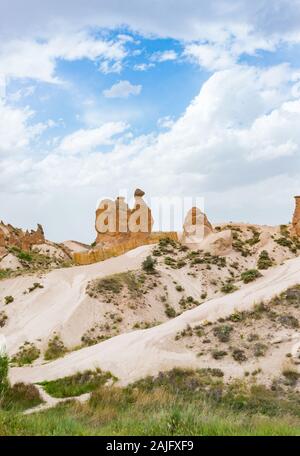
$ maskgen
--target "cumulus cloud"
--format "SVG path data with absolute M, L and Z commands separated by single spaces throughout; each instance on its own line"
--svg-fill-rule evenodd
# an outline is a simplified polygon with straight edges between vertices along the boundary
M 158 62 L 172 61 L 177 59 L 177 53 L 173 50 L 166 50 L 164 51 L 159 51 L 153 54 L 152 53 L 151 60 Z
M 133 67 L 134 70 L 137 71 L 147 71 L 149 69 L 154 67 L 155 66 L 154 63 L 138 63 L 140 64 L 135 64 Z
M 91 129 L 81 129 L 65 137 L 61 142 L 58 148 L 60 152 L 71 155 L 79 153 L 91 152 L 100 146 L 107 146 L 113 144 L 115 139 L 115 136 L 119 134 L 124 132 L 128 127 L 124 122 L 109 122 L 104 124 L 100 127 Z
M 210 77 L 179 119 L 170 125 L 166 132 L 130 138 L 126 134 L 126 125 L 112 123 L 90 130 L 80 130 L 65 137 L 55 149 L 44 158 L 18 162 L 11 159 L 1 166 L 1 184 L 3 195 L 20 189 L 29 193 L 35 192 L 56 198 L 59 191 L 72 195 L 77 194 L 79 188 L 85 188 L 82 204 L 88 205 L 93 213 L 93 205 L 98 197 L 117 192 L 122 188 L 131 189 L 141 184 L 149 194 L 163 195 L 167 194 L 207 196 L 213 219 L 218 220 L 222 217 L 233 218 L 236 213 L 242 219 L 252 215 L 261 221 L 275 220 L 274 199 L 270 205 L 269 194 L 280 197 L 274 190 L 274 183 L 284 183 L 286 195 L 294 192 L 300 177 L 299 170 L 300 135 L 298 126 L 300 121 L 300 98 L 294 96 L 293 88 L 300 77 L 287 66 L 278 66 L 268 70 L 243 66 L 236 66 L 230 69 L 219 71 Z M 257 194 L 258 188 L 262 188 L 258 213 L 252 208 L 249 214 L 245 209 L 245 199 Z M 110 145 L 111 151 L 101 151 L 101 145 Z M 289 217 L 288 206 L 282 213 L 285 217 Z M 80 234 L 68 229 L 80 238 Z
M 103 95 L 107 98 L 127 98 L 131 95 L 139 95 L 142 89 L 142 85 L 134 85 L 129 82 L 130 81 L 125 80 L 121 80 L 110 88 L 103 91 Z
M 0 98 L 0 155 L 3 154 L 13 155 L 22 152 L 30 145 L 31 141 L 35 139 L 47 128 L 47 124 L 39 122 L 35 124 L 31 122 L 34 112 L 28 108 L 19 109 L 9 106 L 4 100 Z
M 35 39 L 2 41 L 0 45 L 0 75 L 7 80 L 10 78 L 27 78 L 34 79 L 50 83 L 55 83 L 59 82 L 55 72 L 57 63 L 60 58 L 69 61 L 79 60 L 85 58 L 95 61 L 99 61 L 100 68 L 105 72 L 105 67 L 116 65 L 120 70 L 123 58 L 127 55 L 123 41 L 117 41 L 98 39 L 92 36 L 86 31 L 82 31 L 70 34 L 58 34 L 48 39 L 42 40 Z

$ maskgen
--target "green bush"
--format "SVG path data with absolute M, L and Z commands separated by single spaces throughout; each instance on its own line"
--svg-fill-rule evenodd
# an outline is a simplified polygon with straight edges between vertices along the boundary
M 149 255 L 143 262 L 142 264 L 142 268 L 146 273 L 150 274 L 155 272 L 155 270 L 156 260 L 152 258 L 153 257 Z
M 228 342 L 230 339 L 230 335 L 233 329 L 231 325 L 219 325 L 214 328 L 213 332 L 215 336 L 216 337 L 217 337 L 220 342 Z
M 10 304 L 10 303 L 14 302 L 14 297 L 12 296 L 5 296 L 4 300 L 6 305 Z
M 14 355 L 11 361 L 19 366 L 30 364 L 40 356 L 40 351 L 33 343 L 25 342 L 19 349 L 18 354 Z
M 273 265 L 273 262 L 269 256 L 268 252 L 265 250 L 264 250 L 260 253 L 257 264 L 257 268 L 263 270 L 267 269 Z
M 58 335 L 56 335 L 51 339 L 50 339 L 48 343 L 48 347 L 44 355 L 44 359 L 47 360 L 53 360 L 63 356 L 67 351 L 66 347 L 61 339 Z
M 246 284 L 255 280 L 260 277 L 262 277 L 262 275 L 258 270 L 254 269 L 250 269 L 242 273 L 241 276 L 242 281 Z
M 168 318 L 172 318 L 176 317 L 176 313 L 175 309 L 171 306 L 167 304 L 165 307 L 165 313 Z

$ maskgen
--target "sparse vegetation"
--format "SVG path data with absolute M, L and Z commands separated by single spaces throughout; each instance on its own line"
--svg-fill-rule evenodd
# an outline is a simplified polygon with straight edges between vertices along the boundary
M 12 303 L 13 301 L 14 303 L 14 297 L 12 296 L 5 296 L 4 299 L 5 305 L 8 305 Z
M 30 293 L 36 290 L 36 289 L 40 289 L 44 288 L 43 285 L 38 282 L 35 282 L 28 290 L 29 294 Z
M 34 361 L 39 358 L 40 354 L 40 350 L 32 343 L 28 342 L 25 342 L 19 349 L 19 351 L 12 357 L 11 361 L 12 363 L 17 365 L 18 366 L 22 366 L 27 364 L 31 364 Z
M 94 390 L 89 403 L 80 405 L 69 402 L 51 410 L 27 416 L 15 415 L 10 412 L 0 412 L 0 435 L 149 435 L 210 435 L 300 435 L 299 398 L 295 393 L 282 398 L 280 392 L 268 389 L 261 385 L 250 385 L 241 381 L 225 385 L 223 381 L 223 372 L 219 369 L 210 369 L 188 370 L 174 369 L 168 372 L 162 372 L 156 377 L 147 377 L 125 388 L 101 385 Z
M 3 328 L 6 324 L 8 320 L 8 317 L 5 311 L 0 311 L 0 328 Z
M 231 293 L 237 290 L 237 288 L 231 281 L 227 281 L 229 282 L 224 283 L 221 288 L 221 292 L 227 294 Z
M 233 330 L 233 327 L 230 325 L 219 325 L 214 328 L 213 332 L 220 342 L 229 342 L 230 338 L 230 335 Z
M 44 358 L 46 360 L 53 360 L 63 356 L 66 354 L 67 350 L 64 344 L 59 335 L 55 335 L 54 337 L 49 340 L 47 350 L 45 351 Z

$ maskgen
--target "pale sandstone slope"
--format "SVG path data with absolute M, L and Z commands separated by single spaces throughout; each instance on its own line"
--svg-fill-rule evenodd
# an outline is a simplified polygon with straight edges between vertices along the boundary
M 195 325 L 207 320 L 213 321 L 239 310 L 250 309 L 254 304 L 271 298 L 275 295 L 300 282 L 300 258 L 287 260 L 285 264 L 268 270 L 263 277 L 232 294 L 213 299 L 161 325 L 145 330 L 123 334 L 96 345 L 73 352 L 51 363 L 27 367 L 11 369 L 10 374 L 12 382 L 24 381 L 29 382 L 35 382 L 60 378 L 81 371 L 98 367 L 105 370 L 109 370 L 119 378 L 124 385 L 148 374 L 155 374 L 162 370 L 170 369 L 176 366 L 187 367 L 202 367 L 201 359 L 184 347 L 177 344 L 175 340 L 176 334 L 188 325 Z M 300 343 L 300 335 L 296 333 L 288 348 L 293 351 Z M 232 370 L 232 375 L 242 375 L 243 369 L 237 364 Z M 273 372 L 277 361 L 275 356 L 274 361 L 268 362 L 266 368 Z M 36 321 L 31 327 L 36 328 Z M 101 268 L 101 264 L 94 267 Z M 124 257 L 120 260 L 124 262 Z

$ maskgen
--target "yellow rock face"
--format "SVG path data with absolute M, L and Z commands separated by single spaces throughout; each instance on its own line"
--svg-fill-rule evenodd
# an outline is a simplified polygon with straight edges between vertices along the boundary
M 125 201 L 123 197 L 119 197 L 114 201 L 108 199 L 101 201 L 96 212 L 96 221 L 95 225 L 97 233 L 96 243 L 99 248 L 112 247 L 124 244 L 138 239 L 140 245 L 148 238 L 152 231 L 153 221 L 151 211 L 145 202 L 142 197 L 144 192 L 138 188 L 135 192 L 135 201 L 134 206 L 131 210 Z
M 295 196 L 295 202 L 296 204 L 292 222 L 293 230 L 293 234 L 297 236 L 300 236 L 300 196 Z

